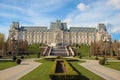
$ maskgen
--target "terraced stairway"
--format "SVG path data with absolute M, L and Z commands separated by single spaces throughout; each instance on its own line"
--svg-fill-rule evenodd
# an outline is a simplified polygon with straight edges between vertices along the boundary
M 55 56 L 67 56 L 66 48 L 62 46 L 63 47 L 53 47 L 51 51 L 50 55 Z

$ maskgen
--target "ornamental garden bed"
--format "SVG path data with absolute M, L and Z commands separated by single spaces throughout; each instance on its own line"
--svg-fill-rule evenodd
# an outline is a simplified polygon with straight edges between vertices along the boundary
M 56 59 L 53 64 L 52 68 L 51 69 L 50 75 L 49 76 L 51 80 L 78 80 L 79 78 L 79 74 L 75 71 L 74 70 L 68 63 L 66 60 L 60 59 Z

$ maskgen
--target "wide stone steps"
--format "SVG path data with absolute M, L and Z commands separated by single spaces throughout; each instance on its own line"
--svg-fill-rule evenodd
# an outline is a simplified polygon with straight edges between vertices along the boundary
M 52 51 L 51 49 L 51 54 L 49 55 L 58 56 L 67 56 L 67 53 L 65 47 L 53 47 Z
M 66 53 L 66 50 L 52 50 L 52 53 Z

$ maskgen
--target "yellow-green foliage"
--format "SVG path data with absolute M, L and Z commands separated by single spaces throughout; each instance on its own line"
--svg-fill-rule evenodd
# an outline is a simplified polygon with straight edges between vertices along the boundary
M 55 60 L 51 68 L 51 70 L 50 74 L 55 74 L 56 67 L 57 61 L 58 60 Z
M 5 38 L 4 34 L 0 33 L 0 51 L 4 46 L 5 42 Z
M 74 71 L 74 70 L 69 64 L 66 60 L 60 59 L 56 59 L 53 64 L 52 68 L 51 69 L 51 74 L 55 74 L 57 61 L 64 61 L 65 69 L 66 67 L 67 71 L 66 73 L 62 73 L 62 74 L 72 74 L 76 74 L 78 73 Z M 56 74 L 61 74 L 60 72 Z
M 77 76 L 77 72 L 75 72 L 73 68 L 70 66 L 66 60 L 64 60 L 64 63 L 67 70 L 67 74 L 76 74 Z

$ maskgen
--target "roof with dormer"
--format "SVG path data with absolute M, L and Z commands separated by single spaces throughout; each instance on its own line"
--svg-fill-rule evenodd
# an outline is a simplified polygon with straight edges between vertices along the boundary
M 96 28 L 84 27 L 70 27 L 70 32 L 96 32 Z
M 20 30 L 25 31 L 48 31 L 47 27 L 45 26 L 21 26 Z
M 94 32 L 103 31 L 107 32 L 106 27 L 105 25 L 101 23 L 101 24 L 98 25 L 98 29 L 97 29 L 93 27 L 70 27 L 70 29 L 67 29 L 67 23 L 64 23 L 60 21 L 62 20 L 58 20 L 55 22 L 51 22 L 50 25 L 50 29 L 47 28 L 47 26 L 23 26 L 19 27 L 19 22 L 13 22 L 11 26 L 10 30 L 14 30 L 27 31 L 38 31 L 45 32 L 49 31 L 62 30 L 65 32 Z

